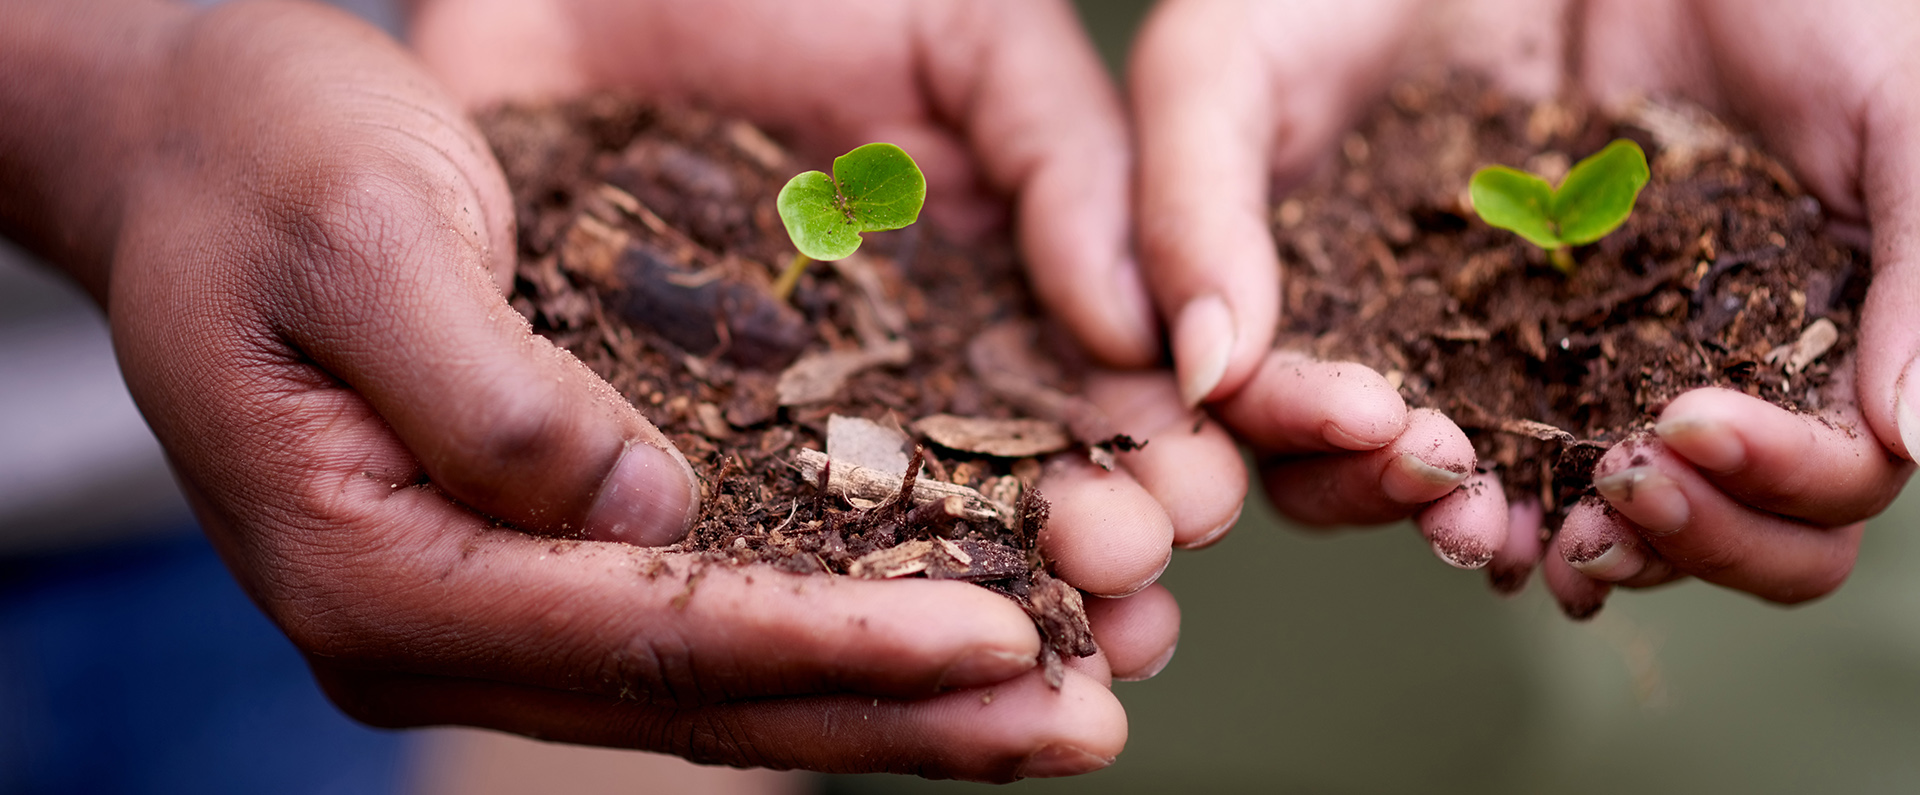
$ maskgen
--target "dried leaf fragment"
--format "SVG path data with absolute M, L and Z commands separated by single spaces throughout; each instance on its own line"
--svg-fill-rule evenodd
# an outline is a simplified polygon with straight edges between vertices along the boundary
M 934 414 L 916 421 L 912 428 L 934 442 L 954 450 L 1008 458 L 1023 458 L 1058 452 L 1071 446 L 1072 442 L 1061 423 L 1034 419 L 994 419 L 967 417 L 945 414 Z
M 910 463 L 907 451 L 909 438 L 898 429 L 867 419 L 836 414 L 828 417 L 827 427 L 826 452 L 837 464 L 842 462 L 881 471 L 904 472 Z
M 830 351 L 805 354 L 782 372 L 776 385 L 779 406 L 795 406 L 821 402 L 832 399 L 844 386 L 848 379 L 864 370 L 881 365 L 898 366 L 906 364 L 912 359 L 912 348 L 905 340 L 897 340 L 883 345 L 851 351 Z

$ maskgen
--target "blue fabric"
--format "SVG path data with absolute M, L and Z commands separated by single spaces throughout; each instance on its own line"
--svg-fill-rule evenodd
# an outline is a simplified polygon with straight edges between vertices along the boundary
M 363 727 L 340 714 L 322 695 L 297 651 L 245 596 L 199 533 L 182 533 L 166 539 L 113 548 L 0 560 L 0 793 L 386 793 L 398 791 L 406 749 L 404 736 Z

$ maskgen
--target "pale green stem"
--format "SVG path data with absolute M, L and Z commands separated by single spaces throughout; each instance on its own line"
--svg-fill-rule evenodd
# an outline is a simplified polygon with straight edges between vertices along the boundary
M 775 281 L 772 287 L 772 294 L 779 301 L 788 301 L 797 284 L 798 278 L 813 260 L 802 253 L 796 252 L 791 262 Z
M 1562 245 L 1548 251 L 1550 263 L 1559 271 L 1565 275 L 1571 276 L 1575 266 L 1568 246 Z

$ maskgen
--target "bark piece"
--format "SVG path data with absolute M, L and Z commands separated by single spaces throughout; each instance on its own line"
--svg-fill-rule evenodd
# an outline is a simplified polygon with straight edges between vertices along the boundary
M 802 448 L 795 452 L 794 462 L 804 478 L 811 482 L 818 480 L 823 469 L 829 470 L 826 488 L 830 494 L 847 499 L 858 499 L 877 504 L 898 494 L 905 482 L 902 475 L 835 460 L 820 451 Z M 969 521 L 992 521 L 1014 528 L 1016 514 L 1012 507 L 991 501 L 979 492 L 965 486 L 920 477 L 913 486 L 912 501 L 915 506 L 952 496 L 961 497 L 963 510 Z
M 926 540 L 913 540 L 871 553 L 853 561 L 848 570 L 850 576 L 868 579 L 888 579 L 902 577 L 926 571 L 930 564 L 929 557 L 933 550 L 933 542 Z

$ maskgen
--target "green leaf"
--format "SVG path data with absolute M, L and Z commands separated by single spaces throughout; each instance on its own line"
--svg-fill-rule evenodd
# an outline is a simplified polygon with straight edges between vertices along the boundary
M 1538 246 L 1548 249 L 1556 248 L 1562 244 L 1549 215 L 1555 192 L 1545 180 L 1531 174 L 1503 166 L 1489 166 L 1476 171 L 1470 180 L 1469 191 L 1473 208 L 1480 217 L 1491 225 L 1514 232 Z
M 899 147 L 888 143 L 870 143 L 834 159 L 834 175 L 842 195 L 846 197 L 863 231 L 878 231 L 902 228 L 915 222 L 924 202 L 926 187 L 924 176 L 910 156 Z
M 1557 223 L 1560 238 L 1568 245 L 1582 245 L 1600 239 L 1618 227 L 1629 217 L 1639 192 L 1649 179 L 1650 173 L 1643 150 L 1631 140 L 1621 139 L 1611 143 L 1599 152 L 1577 163 L 1554 193 L 1550 215 Z
M 884 142 L 865 145 L 835 159 L 833 177 L 817 171 L 806 172 L 791 179 L 777 197 L 777 207 L 791 239 L 803 255 L 818 260 L 837 260 L 853 254 L 861 244 L 860 232 L 898 229 L 915 222 L 925 199 L 925 178 L 914 162 L 901 148 Z
M 861 244 L 858 228 L 837 205 L 839 197 L 831 177 L 819 171 L 807 171 L 792 178 L 777 196 L 777 208 L 790 237 L 803 255 L 818 260 L 836 260 L 851 255 Z
M 1574 166 L 1557 189 L 1535 175 L 1502 166 L 1483 167 L 1472 176 L 1469 188 L 1474 209 L 1488 224 L 1512 231 L 1544 249 L 1552 250 L 1594 242 L 1617 228 L 1630 216 L 1638 194 L 1651 175 L 1642 149 L 1631 140 L 1619 139 Z

